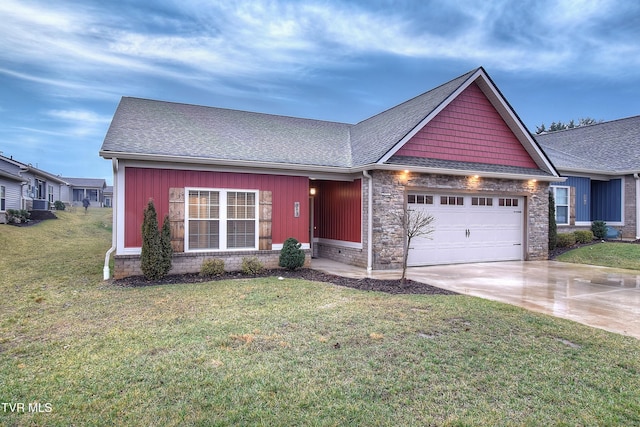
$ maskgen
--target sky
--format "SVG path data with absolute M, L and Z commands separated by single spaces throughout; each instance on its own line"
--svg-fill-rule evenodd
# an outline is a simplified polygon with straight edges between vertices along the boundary
M 184 0 L 1 0 L 0 5 L 0 153 L 63 177 L 103 178 L 112 183 L 111 163 L 97 154 L 121 96 L 137 97 L 349 123 L 356 123 L 418 95 L 482 65 L 528 129 L 534 133 L 538 125 L 587 117 L 605 121 L 640 115 L 640 3 L 636 0 L 496 0 L 406 1 Z

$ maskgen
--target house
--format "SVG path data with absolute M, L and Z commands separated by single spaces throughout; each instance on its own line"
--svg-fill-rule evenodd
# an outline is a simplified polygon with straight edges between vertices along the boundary
M 104 207 L 104 193 L 107 187 L 105 179 L 83 178 L 77 178 L 65 177 L 64 180 L 69 183 L 69 193 L 64 200 L 68 200 L 76 206 L 82 206 L 82 201 L 86 198 L 88 198 L 92 206 Z
M 103 206 L 109 208 L 113 206 L 113 186 L 106 186 L 103 193 Z
M 140 274 L 141 226 L 145 207 L 152 198 L 160 219 L 168 215 L 174 252 L 173 273 L 198 272 L 204 258 L 224 258 L 227 269 L 237 268 L 243 256 L 257 256 L 268 268 L 277 266 L 279 251 L 288 236 L 298 239 L 309 256 L 323 257 L 369 269 L 392 269 L 401 267 L 404 251 L 404 232 L 396 216 L 406 209 L 429 211 L 436 219 L 433 239 L 417 239 L 409 255 L 410 266 L 485 261 L 546 259 L 548 255 L 548 184 L 563 180 L 483 68 L 478 68 L 401 104 L 355 124 L 340 123 L 126 97 L 121 99 L 100 151 L 102 157 L 111 160 L 114 173 L 114 202 L 113 245 L 106 258 L 115 251 L 115 278 Z
M 22 163 L 10 157 L 0 156 L 0 198 L 5 202 L 0 201 L 0 222 L 5 222 L 5 214 L 7 209 L 22 209 L 30 211 L 37 210 L 49 210 L 54 201 L 61 200 L 68 191 L 68 184 L 60 177 L 39 169 L 31 164 Z
M 622 237 L 640 239 L 640 184 L 639 180 L 640 166 L 640 115 L 627 118 L 538 135 L 535 138 L 566 181 L 550 183 L 555 196 L 557 230 L 564 232 L 582 228 L 589 229 L 593 220 L 601 220 L 622 232 Z

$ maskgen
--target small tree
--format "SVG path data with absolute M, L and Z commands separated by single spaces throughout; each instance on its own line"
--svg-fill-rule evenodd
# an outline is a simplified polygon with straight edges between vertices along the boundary
M 435 230 L 433 224 L 436 218 L 425 211 L 420 211 L 409 209 L 407 209 L 396 215 L 397 220 L 404 229 L 405 243 L 402 267 L 401 285 L 404 285 L 406 281 L 406 274 L 409 250 L 411 249 L 411 241 L 416 237 L 422 237 L 431 238 L 430 236 Z
M 168 217 L 165 217 L 165 222 L 163 225 L 163 232 L 161 233 L 158 228 L 157 213 L 154 205 L 153 200 L 149 200 L 147 208 L 144 211 L 144 217 L 142 227 L 141 269 L 144 275 L 147 279 L 154 280 L 162 278 L 166 275 L 171 267 L 171 257 L 172 253 L 170 243 L 170 233 L 168 221 Z M 167 229 L 165 238 L 165 228 Z
M 548 249 L 552 250 L 556 249 L 557 243 L 557 225 L 555 217 L 555 200 L 552 192 L 549 192 L 549 220 L 548 243 Z
M 305 257 L 304 251 L 301 248 L 301 244 L 295 238 L 291 238 L 291 237 L 286 239 L 284 243 L 280 254 L 279 261 L 279 266 L 290 270 L 294 270 L 304 265 Z
M 606 224 L 604 221 L 598 220 L 594 220 L 596 221 L 593 221 L 591 226 L 591 230 L 593 233 L 595 238 L 601 240 L 605 238 L 606 236 Z
M 162 262 L 162 269 L 165 275 L 170 271 L 172 267 L 172 263 L 173 251 L 171 244 L 171 236 L 169 216 L 165 215 L 163 222 L 163 225 L 161 233 Z

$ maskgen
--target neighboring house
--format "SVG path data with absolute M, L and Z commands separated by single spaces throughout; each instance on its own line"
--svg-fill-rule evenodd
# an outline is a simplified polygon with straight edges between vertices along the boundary
M 1 180 L 7 180 L 7 175 L 11 177 L 11 184 L 7 186 L 7 181 L 3 185 L 5 188 L 5 209 L 48 210 L 55 200 L 63 200 L 67 192 L 68 184 L 60 177 L 34 167 L 30 164 L 26 164 L 9 157 L 0 156 L 0 170 L 3 174 Z
M 88 198 L 92 206 L 102 207 L 104 202 L 104 192 L 107 187 L 104 179 L 82 178 L 75 178 L 65 177 L 64 180 L 69 183 L 69 194 L 66 200 L 70 200 L 74 206 L 82 206 L 82 201 L 86 198 Z
M 562 176 L 568 178 L 563 182 L 555 182 L 551 184 L 555 196 L 556 216 L 559 231 L 567 231 L 583 228 L 589 229 L 593 220 L 603 220 L 609 225 L 621 231 L 624 238 L 640 239 L 640 183 L 638 174 L 640 173 L 640 116 L 627 118 L 534 136 Z
M 103 206 L 106 207 L 112 207 L 113 205 L 113 186 L 106 186 L 103 193 Z
M 26 183 L 20 175 L 19 177 L 19 168 L 10 163 L 6 162 L 0 156 L 0 223 L 7 223 L 6 211 L 12 209 L 14 210 L 21 209 L 22 204 L 22 200 L 21 196 L 22 188 Z
M 432 239 L 415 239 L 409 258 L 410 265 L 420 265 L 488 261 L 548 259 L 548 183 L 563 180 L 483 68 L 479 68 L 355 125 L 125 97 L 119 104 L 99 154 L 112 162 L 114 173 L 114 223 L 115 277 L 140 274 L 141 226 L 145 207 L 152 198 L 160 221 L 167 214 L 171 227 L 174 273 L 198 272 L 204 258 L 224 258 L 228 269 L 237 268 L 242 257 L 257 256 L 268 268 L 277 266 L 279 251 L 288 236 L 300 241 L 308 254 L 372 269 L 400 268 L 403 256 L 404 234 L 396 215 L 407 209 L 426 210 L 437 218 Z

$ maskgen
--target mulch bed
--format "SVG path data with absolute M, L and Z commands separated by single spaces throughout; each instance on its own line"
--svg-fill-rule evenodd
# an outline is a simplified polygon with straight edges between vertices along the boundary
M 169 275 L 160 280 L 151 281 L 141 276 L 128 277 L 123 279 L 115 280 L 111 283 L 117 286 L 128 287 L 135 287 L 185 283 L 200 283 L 220 280 L 253 278 L 260 277 L 278 277 L 300 279 L 330 283 L 338 286 L 342 286 L 365 291 L 377 291 L 392 294 L 415 294 L 438 295 L 457 295 L 457 293 L 407 279 L 402 286 L 399 280 L 384 280 L 365 277 L 360 279 L 343 277 L 305 268 L 293 271 L 283 270 L 267 270 L 258 275 L 247 275 L 237 272 L 226 273 L 216 277 L 203 277 L 197 274 Z

